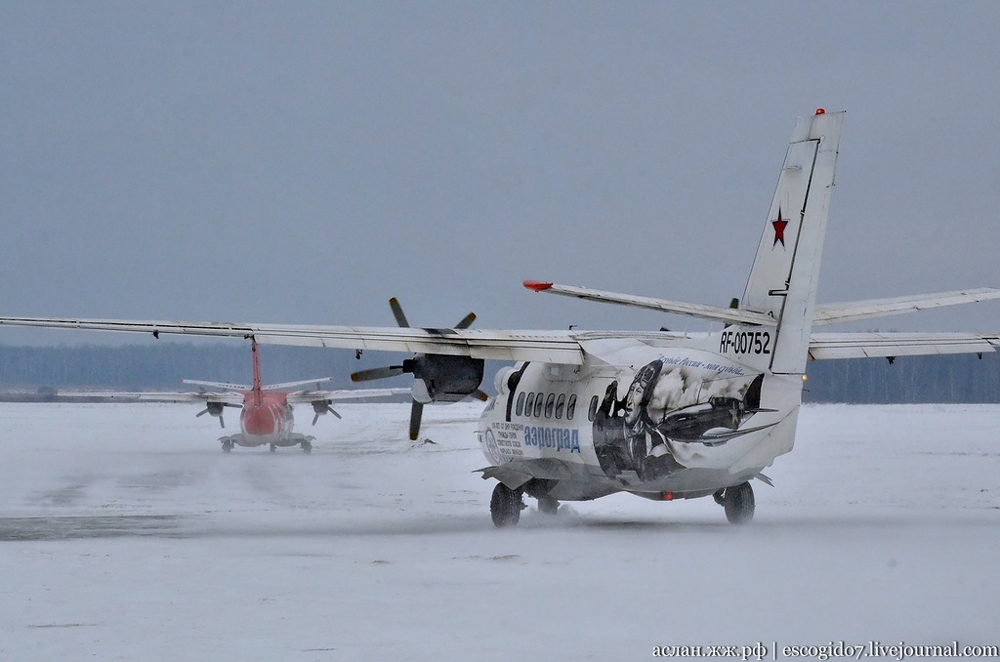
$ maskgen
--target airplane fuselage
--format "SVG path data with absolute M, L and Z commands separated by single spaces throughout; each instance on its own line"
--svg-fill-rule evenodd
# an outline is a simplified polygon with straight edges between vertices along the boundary
M 263 391 L 259 392 L 250 391 L 244 395 L 244 401 L 240 416 L 241 433 L 222 437 L 221 441 L 225 444 L 227 440 L 233 444 L 246 447 L 255 447 L 265 445 L 287 447 L 301 444 L 308 439 L 305 435 L 293 432 L 293 410 L 284 393 Z
M 699 498 L 756 477 L 776 456 L 791 451 L 802 386 L 801 376 L 776 375 L 740 359 L 748 355 L 759 359 L 766 349 L 763 342 L 733 340 L 734 334 L 746 333 L 730 328 L 720 333 L 666 340 L 656 347 L 644 342 L 620 340 L 615 347 L 604 347 L 599 360 L 589 355 L 583 366 L 522 362 L 497 374 L 497 395 L 488 402 L 477 431 L 483 452 L 492 466 L 484 470 L 485 477 L 495 477 L 534 496 L 541 495 L 560 500 L 589 500 L 622 490 L 653 499 Z

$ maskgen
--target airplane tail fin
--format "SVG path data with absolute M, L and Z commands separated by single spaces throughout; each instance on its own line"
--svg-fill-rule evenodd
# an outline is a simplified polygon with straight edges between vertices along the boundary
M 799 119 L 792 135 L 761 239 L 740 306 L 744 309 L 767 315 L 778 322 L 772 347 L 770 369 L 776 373 L 802 373 L 805 369 L 815 305 L 816 288 L 844 112 L 828 113 L 818 109 L 814 116 Z

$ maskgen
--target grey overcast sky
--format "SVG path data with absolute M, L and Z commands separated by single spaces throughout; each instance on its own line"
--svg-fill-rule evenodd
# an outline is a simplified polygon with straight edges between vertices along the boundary
M 529 293 L 520 284 L 529 278 L 719 305 L 741 294 L 795 117 L 822 108 L 847 111 L 818 298 L 828 302 L 1000 284 L 1000 2 L 187 2 L 3 2 L 0 8 L 0 212 L 3 248 L 0 266 L 0 308 L 2 314 L 370 325 L 394 324 L 386 299 L 397 295 L 415 326 L 448 326 L 475 309 L 481 328 L 704 328 L 695 320 Z M 1000 303 L 877 321 L 882 329 L 1000 331 Z M 51 331 L 3 329 L 0 342 L 43 344 L 69 339 Z M 135 342 L 135 337 L 86 334 L 86 342 Z

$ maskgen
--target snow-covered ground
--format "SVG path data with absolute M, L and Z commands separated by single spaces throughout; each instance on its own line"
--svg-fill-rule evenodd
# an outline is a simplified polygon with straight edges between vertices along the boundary
M 658 645 L 749 645 L 782 646 L 882 643 L 1000 645 L 1000 405 L 874 407 L 829 405 L 803 408 L 796 448 L 768 471 L 776 486 L 756 483 L 757 515 L 751 526 L 732 527 L 711 499 L 660 504 L 625 495 L 565 505 L 554 518 L 537 513 L 533 500 L 516 529 L 494 530 L 487 509 L 492 484 L 471 472 L 485 464 L 472 433 L 480 406 L 463 404 L 425 408 L 424 432 L 435 444 L 406 441 L 408 405 L 339 405 L 343 421 L 327 416 L 315 427 L 315 451 L 237 449 L 227 456 L 219 450 L 217 425 L 178 405 L 0 404 L 0 660 L 649 660 Z

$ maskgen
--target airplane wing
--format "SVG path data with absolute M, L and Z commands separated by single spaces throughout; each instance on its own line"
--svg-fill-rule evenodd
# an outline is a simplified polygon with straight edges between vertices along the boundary
M 734 308 L 726 308 L 603 291 L 588 288 L 527 280 L 522 284 L 532 291 L 556 294 L 594 301 L 617 304 L 697 317 L 731 324 L 735 323 L 773 326 L 777 323 L 775 319 L 762 313 Z
M 535 361 L 581 365 L 584 360 L 583 350 L 574 333 L 566 331 L 530 330 L 512 330 L 494 331 L 471 329 L 442 329 L 407 327 L 363 327 L 175 322 L 56 318 L 1 317 L 0 325 L 148 333 L 157 337 L 161 334 L 178 334 L 223 337 L 255 338 L 259 344 L 269 344 L 436 354 L 466 356 L 507 361 Z
M 411 395 L 411 388 L 386 388 L 382 389 L 348 389 L 321 391 L 300 391 L 287 394 L 287 401 L 293 404 L 320 401 L 331 401 L 336 402 L 350 400 L 373 398 L 383 398 L 398 395 Z
M 0 317 L 0 325 L 79 329 L 158 334 L 178 334 L 246 338 L 253 337 L 261 344 L 289 345 L 467 356 L 508 361 L 534 361 L 579 365 L 584 363 L 584 346 L 590 347 L 597 341 L 617 338 L 655 342 L 671 335 L 652 332 L 584 332 L 537 330 L 424 329 L 413 327 L 364 327 L 176 322 L 54 318 Z M 1000 344 L 1000 336 L 964 333 L 820 333 L 811 335 L 809 354 L 811 360 L 991 352 Z
M 814 317 L 814 326 L 882 317 L 913 312 L 946 306 L 957 305 L 992 300 L 1000 298 L 1000 288 L 979 288 L 967 290 L 861 301 L 816 305 Z
M 243 393 L 231 392 L 217 392 L 201 391 L 199 392 L 142 392 L 135 394 L 139 401 L 148 402 L 175 403 L 185 403 L 192 402 L 207 403 L 212 402 L 221 403 L 227 406 L 233 406 L 242 407 L 244 400 Z
M 54 392 L 46 396 L 57 402 L 61 400 L 80 402 L 92 401 L 101 402 L 111 401 L 134 402 L 139 401 L 144 392 L 109 391 L 110 390 L 73 390 L 59 389 Z
M 937 355 L 967 353 L 979 354 L 993 352 L 1000 346 L 1000 335 L 989 334 L 959 333 L 852 332 L 848 333 L 824 333 L 812 334 L 809 347 L 809 359 L 814 360 L 871 358 L 880 357 L 884 358 L 919 355 Z

